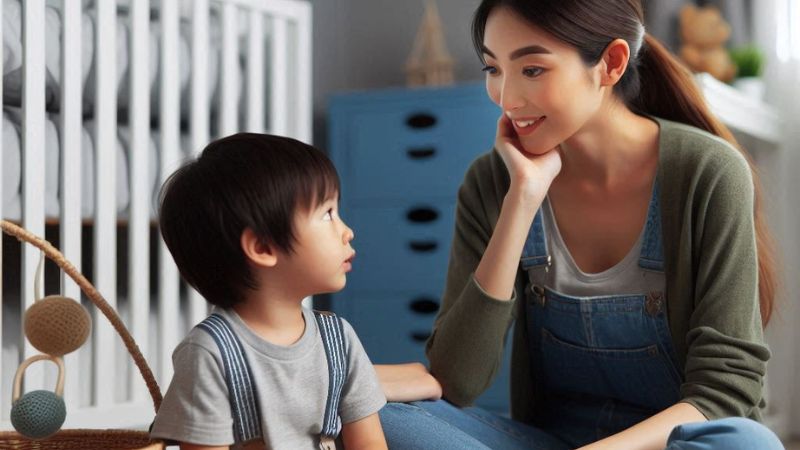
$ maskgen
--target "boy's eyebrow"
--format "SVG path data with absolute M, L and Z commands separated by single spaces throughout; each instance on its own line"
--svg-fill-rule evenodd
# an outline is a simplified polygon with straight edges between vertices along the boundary
M 510 59 L 513 60 L 517 59 L 523 56 L 534 54 L 551 54 L 552 52 L 545 48 L 539 45 L 531 45 L 514 50 L 510 55 Z M 481 48 L 482 52 L 496 59 L 496 56 L 486 46 L 482 45 Z

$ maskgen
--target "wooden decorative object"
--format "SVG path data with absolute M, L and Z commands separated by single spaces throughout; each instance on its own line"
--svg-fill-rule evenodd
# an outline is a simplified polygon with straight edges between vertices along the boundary
M 454 83 L 454 61 L 446 47 L 442 26 L 435 0 L 426 0 L 424 15 L 414 42 L 412 50 L 406 63 L 407 86 L 415 86 L 448 85 Z

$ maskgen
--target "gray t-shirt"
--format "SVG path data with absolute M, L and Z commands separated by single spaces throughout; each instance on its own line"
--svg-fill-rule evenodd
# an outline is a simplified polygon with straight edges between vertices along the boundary
M 542 205 L 543 221 L 546 232 L 548 249 L 553 259 L 552 264 L 546 275 L 546 285 L 557 292 L 565 295 L 581 297 L 630 294 L 635 295 L 646 294 L 653 291 L 664 292 L 666 281 L 664 273 L 641 268 L 638 263 L 644 239 L 644 227 L 636 243 L 624 258 L 614 266 L 600 273 L 586 273 L 580 270 L 566 247 L 558 227 L 549 199 L 547 197 Z
M 291 346 L 280 346 L 269 343 L 254 333 L 233 310 L 216 308 L 214 312 L 221 314 L 231 325 L 242 343 L 252 371 L 260 408 L 261 421 L 265 447 L 269 449 L 309 449 L 318 447 L 329 383 L 326 357 L 313 312 L 302 308 L 306 326 L 302 337 Z M 224 375 L 224 366 L 216 343 L 206 331 L 195 327 L 173 352 L 174 375 L 157 415 L 151 433 L 155 437 L 203 445 L 232 445 L 234 439 L 232 427 L 233 422 Z M 347 380 L 343 388 L 339 412 L 342 424 L 346 424 L 366 417 L 380 410 L 386 401 L 373 367 L 351 325 L 343 320 L 343 326 L 349 361 Z

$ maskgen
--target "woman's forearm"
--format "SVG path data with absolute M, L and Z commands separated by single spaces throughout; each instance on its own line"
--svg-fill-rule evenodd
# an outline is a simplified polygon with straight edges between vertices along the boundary
M 708 420 L 701 412 L 691 404 L 680 402 L 647 419 L 625 430 L 600 441 L 583 447 L 579 450 L 607 450 L 615 449 L 644 450 L 663 450 L 666 446 L 668 436 L 675 427 L 682 424 L 694 422 L 702 422 Z
M 403 364 L 373 365 L 387 400 L 394 402 L 406 402 L 424 400 L 436 400 L 442 397 L 442 388 L 438 381 L 431 375 L 423 364 L 417 362 Z
M 500 214 L 496 225 L 486 249 L 475 272 L 475 280 L 486 293 L 493 298 L 507 300 L 511 299 L 523 246 L 537 210 L 541 204 L 543 199 L 530 199 L 518 194 L 512 186 L 504 199 Z

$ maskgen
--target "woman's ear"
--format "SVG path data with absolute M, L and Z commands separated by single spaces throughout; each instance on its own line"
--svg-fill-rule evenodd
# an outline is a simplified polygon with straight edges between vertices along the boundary
M 602 86 L 613 86 L 621 79 L 625 72 L 630 58 L 630 49 L 626 41 L 618 38 L 609 43 L 602 55 L 600 67 L 602 71 L 600 82 Z
M 251 228 L 245 228 L 241 235 L 240 242 L 243 251 L 248 260 L 252 263 L 264 267 L 274 267 L 277 262 L 277 253 L 272 245 L 263 242 Z

